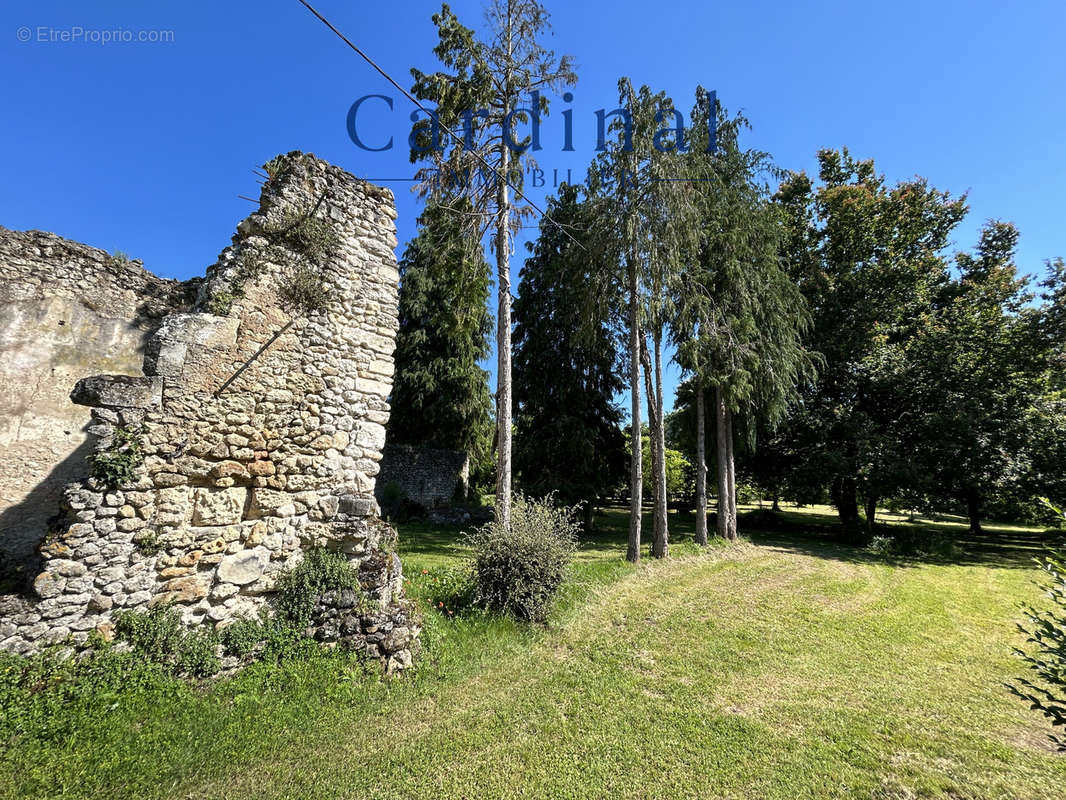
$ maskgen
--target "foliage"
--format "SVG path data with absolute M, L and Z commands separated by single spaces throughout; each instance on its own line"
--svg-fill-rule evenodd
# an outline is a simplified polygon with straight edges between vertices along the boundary
M 465 562 L 435 570 L 423 569 L 413 582 L 415 593 L 432 609 L 447 616 L 453 616 L 456 612 L 469 608 L 475 604 L 477 595 L 477 587 L 472 563 Z
M 514 497 L 510 530 L 496 521 L 486 524 L 469 535 L 468 541 L 474 552 L 474 574 L 477 601 L 486 607 L 524 621 L 544 622 L 554 598 L 568 573 L 570 563 L 576 550 L 578 526 L 573 517 L 573 509 L 557 507 L 552 503 L 553 497 L 537 500 L 518 494 Z
M 875 534 L 870 540 L 868 546 L 869 551 L 878 555 L 893 558 L 930 558 L 950 560 L 958 558 L 962 552 L 954 537 L 949 533 L 933 530 L 894 526 L 882 533 Z
M 169 669 L 176 675 L 200 678 L 215 674 L 221 667 L 216 652 L 218 641 L 213 630 L 202 628 L 190 628 L 183 625 L 177 610 L 165 604 L 159 604 L 144 611 L 128 610 L 117 613 L 114 621 L 116 637 L 127 642 L 145 658 Z
M 316 214 L 324 198 L 324 194 L 315 202 L 306 206 L 283 208 L 275 221 L 266 225 L 260 233 L 267 243 L 262 247 L 245 242 L 235 271 L 224 286 L 215 287 L 208 299 L 207 306 L 210 313 L 222 316 L 229 314 L 234 304 L 245 296 L 245 286 L 260 277 L 267 264 L 276 265 L 279 275 L 276 290 L 283 307 L 293 314 L 307 316 L 325 309 L 328 297 L 321 270 L 340 244 L 334 225 Z M 306 169 L 305 154 L 294 152 L 278 156 L 264 166 L 270 181 L 276 183 L 294 172 Z
M 671 502 L 686 501 L 691 499 L 694 490 L 693 477 L 694 473 L 691 463 L 684 453 L 667 446 L 664 450 L 665 458 L 665 475 L 667 499 Z M 650 434 L 646 425 L 642 431 L 642 437 L 643 461 L 650 463 L 652 458 Z M 654 496 L 654 490 L 653 485 L 654 477 L 649 470 L 643 477 L 643 491 L 646 496 Z M 628 436 L 626 436 L 627 450 L 630 444 Z
M 321 272 L 307 263 L 299 263 L 283 275 L 279 280 L 277 291 L 283 307 L 302 316 L 306 316 L 326 308 L 328 301 L 328 290 L 325 286 Z
M 358 574 L 343 555 L 323 548 L 315 548 L 307 551 L 299 564 L 281 574 L 276 583 L 276 593 L 273 604 L 280 622 L 287 627 L 302 631 L 309 624 L 316 599 L 320 595 L 328 591 L 359 588 Z
M 110 441 L 104 448 L 88 456 L 91 476 L 111 489 L 127 485 L 136 481 L 137 470 L 143 465 L 144 459 L 142 439 L 143 428 L 117 424 L 113 429 Z
M 778 463 L 793 470 L 785 481 L 809 497 L 828 487 L 843 524 L 851 531 L 859 527 L 858 493 L 877 498 L 893 494 L 916 479 L 914 452 L 919 443 L 905 347 L 921 329 L 923 315 L 942 301 L 949 272 L 943 255 L 952 231 L 966 213 L 965 200 L 933 188 L 919 177 L 889 187 L 870 160 L 857 160 L 847 150 L 818 152 L 820 186 L 803 173 L 788 174 L 774 197 L 787 226 L 781 252 L 792 279 L 800 286 L 813 318 L 803 344 L 822 359 L 817 380 L 804 390 L 777 443 Z
M 140 693 L 162 696 L 181 694 L 170 670 L 136 652 L 119 652 L 109 647 L 88 651 L 78 658 L 73 657 L 69 649 L 61 646 L 53 646 L 33 655 L 23 657 L 0 651 L 0 728 L 6 745 L 16 746 L 22 741 L 55 744 L 69 741 L 88 715 L 98 709 Z
M 913 412 L 909 416 L 918 435 L 912 456 L 927 480 L 928 494 L 965 504 L 974 532 L 979 530 L 984 503 L 996 497 L 1001 503 L 1011 495 L 1026 498 L 1051 487 L 1032 484 L 1034 443 L 1039 441 L 1041 424 L 1034 417 L 1044 390 L 1044 349 L 1037 334 L 1025 278 L 1019 278 L 1013 259 L 1019 233 L 1011 224 L 990 222 L 984 226 L 976 254 L 960 253 L 956 259 L 960 275 L 946 283 L 938 306 L 922 314 L 916 334 L 904 344 L 903 361 L 907 369 L 901 381 Z
M 1051 602 L 1050 608 L 1038 609 L 1029 604 L 1024 611 L 1027 624 L 1017 626 L 1026 637 L 1026 643 L 1032 646 L 1029 653 L 1015 647 L 1015 652 L 1028 666 L 1033 678 L 1019 678 L 1016 683 L 1008 686 L 1012 693 L 1029 703 L 1031 709 L 1041 712 L 1055 728 L 1066 728 L 1066 553 L 1052 550 L 1038 563 L 1046 575 L 1042 588 Z M 1061 752 L 1066 752 L 1066 734 L 1049 736 Z M 1066 518 L 1062 511 L 1055 509 L 1057 515 Z
M 391 412 L 388 427 L 389 442 L 466 451 L 475 474 L 491 461 L 492 435 L 492 404 L 486 371 L 479 364 L 489 356 L 492 321 L 486 305 L 489 297 L 488 267 L 476 242 L 464 235 L 459 220 L 441 204 L 430 204 L 419 219 L 420 229 L 400 260 L 399 328 L 395 353 L 395 373 L 390 400 Z
M 134 537 L 133 543 L 139 553 L 145 556 L 150 557 L 160 554 L 165 548 L 164 544 L 156 530 L 146 529 Z
M 523 491 L 532 496 L 556 495 L 565 505 L 585 503 L 589 509 L 624 478 L 626 469 L 625 441 L 620 428 L 622 413 L 613 400 L 624 386 L 618 372 L 618 337 L 611 309 L 596 287 L 595 270 L 588 233 L 592 223 L 589 203 L 578 200 L 578 188 L 564 183 L 557 198 L 548 200 L 548 217 L 541 221 L 538 239 L 528 245 L 531 254 L 521 272 L 521 292 L 514 304 L 514 394 L 516 409 L 515 473 Z M 561 226 L 583 245 L 576 244 L 562 232 Z
M 495 514 L 506 525 L 509 519 L 512 477 L 511 450 L 512 425 L 511 372 L 511 288 L 510 257 L 513 233 L 534 210 L 521 191 L 526 169 L 535 168 L 530 137 L 517 134 L 516 127 L 548 113 L 548 91 L 577 83 L 570 56 L 558 57 L 543 44 L 550 32 L 549 13 L 537 0 L 490 0 L 486 8 L 487 36 L 480 40 L 472 29 L 462 25 L 446 3 L 432 18 L 437 27 L 438 43 L 433 52 L 445 69 L 428 74 L 412 68 L 412 96 L 435 104 L 433 119 L 417 119 L 410 135 L 411 161 L 430 160 L 433 166 L 419 170 L 419 193 L 434 200 L 461 201 L 454 210 L 469 241 L 478 242 L 490 227 L 494 228 L 497 290 L 496 495 Z M 438 122 L 452 131 L 462 130 L 462 142 L 439 138 Z M 522 107 L 528 92 L 532 107 Z
M 217 316 L 224 316 L 228 315 L 234 305 L 243 295 L 243 290 L 238 287 L 232 291 L 228 290 L 222 290 L 214 292 L 210 297 L 208 304 L 208 312 Z
M 107 257 L 105 264 L 111 269 L 117 271 L 122 269 L 130 264 L 130 258 L 126 252 L 119 250 L 115 250 Z

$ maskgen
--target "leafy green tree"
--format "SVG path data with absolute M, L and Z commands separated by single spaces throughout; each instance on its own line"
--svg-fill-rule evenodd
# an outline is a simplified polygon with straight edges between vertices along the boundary
M 531 252 L 521 272 L 520 293 L 514 304 L 515 322 L 514 386 L 516 409 L 515 469 L 518 483 L 528 496 L 543 496 L 554 492 L 565 505 L 583 504 L 587 525 L 591 524 L 593 509 L 599 498 L 624 479 L 626 463 L 625 441 L 620 428 L 622 415 L 613 398 L 624 388 L 619 373 L 619 335 L 608 304 L 596 289 L 589 249 L 575 244 L 584 240 L 591 226 L 591 207 L 579 200 L 577 186 L 563 184 L 556 199 L 549 200 L 549 220 L 541 221 L 539 238 L 528 246 Z
M 438 204 L 430 204 L 420 218 L 420 231 L 407 247 L 400 264 L 399 323 L 388 435 L 390 442 L 460 450 L 468 453 L 475 471 L 491 459 L 492 422 L 488 375 L 478 364 L 488 356 L 492 322 L 486 306 L 489 294 L 488 270 L 480 248 L 464 234 L 455 216 Z
M 806 455 L 803 476 L 816 482 L 806 490 L 813 494 L 826 484 L 845 529 L 859 535 L 859 490 L 867 496 L 868 518 L 873 513 L 877 497 L 897 490 L 902 480 L 912 477 L 907 470 L 908 452 L 918 445 L 915 410 L 905 393 L 906 343 L 916 335 L 928 310 L 940 301 L 949 277 L 944 252 L 951 232 L 966 213 L 965 200 L 934 189 L 921 177 L 889 187 L 870 161 L 856 160 L 847 150 L 819 152 L 819 187 L 802 173 L 787 175 L 775 198 L 787 221 L 783 251 L 790 271 L 807 299 L 814 320 L 805 344 L 824 359 L 817 380 L 806 392 L 787 425 L 793 449 Z
M 431 119 L 417 120 L 412 131 L 411 162 L 430 159 L 434 166 L 422 172 L 422 192 L 431 196 L 460 196 L 468 202 L 468 207 L 453 209 L 479 242 L 491 227 L 496 263 L 497 297 L 497 445 L 496 517 L 506 529 L 510 518 L 512 459 L 511 289 L 510 252 L 513 231 L 534 211 L 522 193 L 522 177 L 527 167 L 533 167 L 531 135 L 520 138 L 516 128 L 548 113 L 548 99 L 539 93 L 577 83 L 570 56 L 557 57 L 541 43 L 550 30 L 548 13 L 537 0 L 490 0 L 486 8 L 487 36 L 480 40 L 471 28 L 464 27 L 446 4 L 433 17 L 440 39 L 434 53 L 446 69 L 429 74 L 413 69 L 413 95 L 436 104 L 436 121 L 461 135 L 463 143 L 447 138 Z M 512 184 L 518 192 L 512 197 Z
M 1044 353 L 1038 336 L 1026 278 L 1019 277 L 1013 259 L 1019 233 L 1012 225 L 993 221 L 984 226 L 976 254 L 961 253 L 957 256 L 958 278 L 951 281 L 943 293 L 945 301 L 923 315 L 921 324 L 907 346 L 908 395 L 921 412 L 921 439 L 917 451 L 930 478 L 929 493 L 964 503 L 972 532 L 980 532 L 983 506 L 991 497 L 1008 493 L 1027 493 L 1044 488 L 1031 485 L 1036 428 L 1031 415 L 1044 394 Z

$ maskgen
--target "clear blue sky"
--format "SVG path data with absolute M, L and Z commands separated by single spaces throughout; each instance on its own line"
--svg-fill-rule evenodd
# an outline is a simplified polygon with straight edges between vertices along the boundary
M 369 179 L 411 176 L 404 143 L 411 107 L 399 96 L 393 111 L 368 104 L 359 130 L 370 143 L 396 137 L 392 152 L 370 153 L 357 149 L 347 137 L 344 117 L 353 100 L 365 94 L 397 93 L 294 0 L 137 2 L 7 0 L 0 9 L 0 97 L 3 191 L 0 195 L 0 225 L 16 229 L 38 228 L 142 259 L 157 274 L 181 279 L 204 273 L 253 205 L 236 195 L 259 196 L 252 169 L 279 152 L 304 149 Z M 687 109 L 697 82 L 714 89 L 730 111 L 742 108 L 755 126 L 746 142 L 770 152 L 782 167 L 812 171 L 817 148 L 847 146 L 859 157 L 873 157 L 891 182 L 921 173 L 940 189 L 969 193 L 971 214 L 957 232 L 956 248 L 972 247 L 983 220 L 1012 220 L 1021 230 L 1019 265 L 1035 273 L 1046 258 L 1066 254 L 1063 191 L 1066 181 L 1066 5 L 1060 0 L 1026 0 L 1012 5 L 984 0 L 833 2 L 766 0 L 750 2 L 550 2 L 556 50 L 575 56 L 580 80 L 574 91 L 575 153 L 561 153 L 561 118 L 556 112 L 544 121 L 542 165 L 580 175 L 593 154 L 596 108 L 614 108 L 619 75 L 665 90 Z M 432 70 L 435 32 L 429 18 L 440 3 L 317 0 L 316 7 L 406 86 L 410 66 Z M 83 39 L 110 31 L 172 31 L 170 43 L 61 41 L 81 28 Z M 400 245 L 412 234 L 418 207 L 406 183 L 391 183 L 398 200 Z M 450 5 L 467 25 L 481 25 L 481 2 L 458 0 Z

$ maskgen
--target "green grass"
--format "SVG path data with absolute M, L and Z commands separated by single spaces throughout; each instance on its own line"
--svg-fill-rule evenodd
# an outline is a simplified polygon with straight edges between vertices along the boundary
M 601 531 L 585 540 L 574 573 L 547 627 L 530 629 L 483 614 L 429 617 L 428 648 L 418 675 L 380 681 L 341 656 L 250 668 L 234 679 L 199 688 L 166 681 L 143 681 L 124 691 L 81 695 L 63 713 L 68 723 L 49 738 L 0 735 L 0 797 L 261 798 L 701 797 L 1058 798 L 1066 786 L 1066 759 L 1048 749 L 1043 722 L 1001 685 L 1022 670 L 1010 653 L 1021 603 L 1038 599 L 1030 560 L 1044 541 L 1035 531 L 1015 526 L 992 529 L 978 541 L 963 534 L 957 520 L 917 520 L 917 524 L 958 530 L 966 551 L 956 564 L 916 560 L 888 562 L 828 540 L 833 518 L 825 508 L 787 509 L 796 531 L 750 535 L 750 541 L 699 550 L 691 541 L 692 517 L 673 514 L 671 559 L 663 562 L 624 563 L 626 516 L 616 509 L 597 519 Z M 411 594 L 425 596 L 434 573 L 465 556 L 456 531 L 408 524 L 401 528 L 401 549 Z

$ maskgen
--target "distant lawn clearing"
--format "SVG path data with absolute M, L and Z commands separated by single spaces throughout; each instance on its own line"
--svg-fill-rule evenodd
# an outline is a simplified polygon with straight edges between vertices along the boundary
M 667 561 L 631 567 L 622 562 L 624 514 L 613 511 L 601 518 L 606 532 L 585 544 L 574 580 L 548 630 L 527 631 L 505 621 L 480 617 L 444 621 L 432 630 L 440 653 L 417 678 L 383 682 L 360 677 L 340 658 L 251 671 L 211 690 L 111 697 L 85 707 L 79 733 L 61 742 L 10 742 L 0 758 L 0 794 L 7 796 L 250 798 L 482 798 L 486 797 L 759 798 L 839 797 L 1060 798 L 1066 796 L 1066 758 L 1049 750 L 1044 722 L 1001 686 L 1022 670 L 1010 653 L 1021 603 L 1039 600 L 1025 547 L 1035 550 L 1033 533 L 1023 528 L 995 529 L 958 564 L 883 561 L 815 538 L 753 535 L 752 543 L 712 546 L 705 554 L 682 542 Z M 405 567 L 417 586 L 422 571 L 454 563 L 463 555 L 451 531 L 402 526 Z M 683 539 L 692 521 L 672 518 L 676 539 Z M 992 545 L 999 536 L 1011 548 L 1001 552 Z

